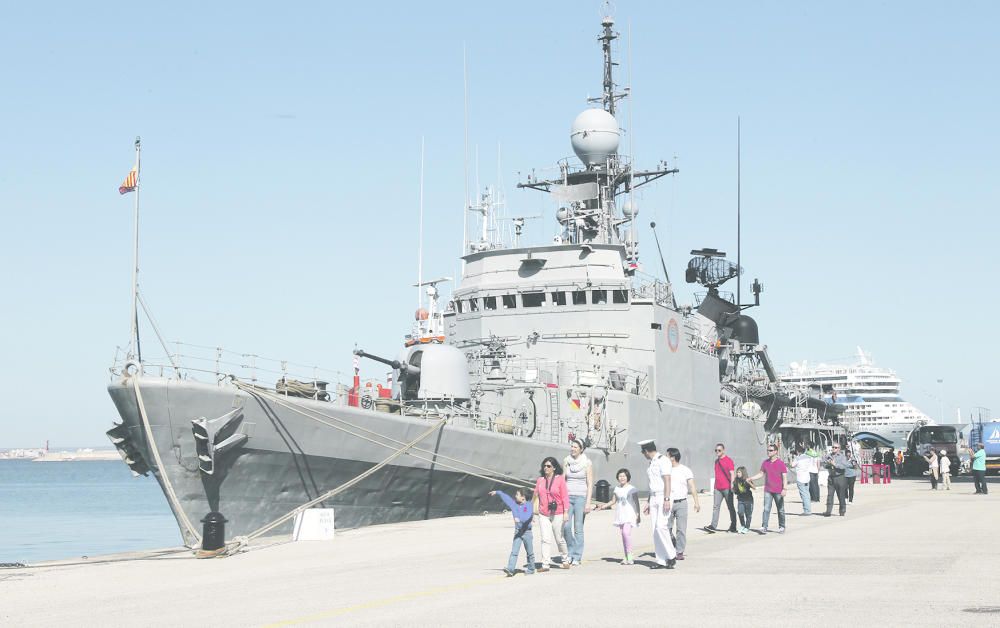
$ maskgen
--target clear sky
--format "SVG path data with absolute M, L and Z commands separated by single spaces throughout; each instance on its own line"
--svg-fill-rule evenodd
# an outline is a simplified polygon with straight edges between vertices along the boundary
M 143 136 L 141 287 L 168 339 L 349 370 L 354 343 L 374 352 L 396 353 L 413 317 L 421 136 L 426 140 L 424 276 L 455 275 L 461 243 L 463 203 L 463 43 L 468 53 L 470 145 L 479 149 L 479 184 L 502 182 L 510 215 L 545 215 L 527 226 L 528 241 L 546 242 L 557 232 L 552 201 L 540 193 L 513 189 L 519 176 L 569 155 L 568 127 L 589 96 L 600 94 L 599 2 L 349 3 L 6 3 L 0 19 L 3 95 L 0 99 L 0 296 L 1 446 L 101 445 L 117 414 L 105 390 L 116 347 L 127 343 L 133 198 L 116 190 L 132 164 L 134 136 Z M 998 226 L 1000 6 L 993 2 L 715 3 L 616 2 L 622 84 L 631 65 L 633 152 L 640 166 L 669 159 L 681 174 L 649 187 L 639 199 L 641 224 L 657 220 L 671 276 L 681 280 L 689 249 L 710 246 L 735 254 L 736 119 L 742 117 L 743 260 L 748 280 L 764 281 L 763 307 L 753 312 L 775 362 L 850 360 L 859 344 L 904 378 L 903 395 L 933 417 L 990 405 L 997 411 L 994 347 Z M 644 268 L 657 273 L 655 246 L 647 228 L 641 232 Z M 143 335 L 151 353 L 156 342 L 146 327 Z

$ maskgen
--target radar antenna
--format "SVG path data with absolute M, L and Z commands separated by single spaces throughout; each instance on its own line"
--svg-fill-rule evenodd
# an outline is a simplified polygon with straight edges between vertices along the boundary
M 691 250 L 691 254 L 695 256 L 689 261 L 685 276 L 687 283 L 697 283 L 712 290 L 716 289 L 727 281 L 737 276 L 740 272 L 738 265 L 725 259 L 725 252 L 710 248 Z

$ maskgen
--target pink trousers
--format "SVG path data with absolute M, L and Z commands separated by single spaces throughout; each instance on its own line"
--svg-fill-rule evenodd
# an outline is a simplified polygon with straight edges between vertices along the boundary
M 623 547 L 625 555 L 629 557 L 632 553 L 632 546 L 631 533 L 634 526 L 631 524 L 626 523 L 620 525 Z

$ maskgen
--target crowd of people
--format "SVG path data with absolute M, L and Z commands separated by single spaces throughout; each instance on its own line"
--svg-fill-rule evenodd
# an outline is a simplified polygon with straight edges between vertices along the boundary
M 675 569 L 678 560 L 685 560 L 689 511 L 700 512 L 701 507 L 693 473 L 681 460 L 681 451 L 672 447 L 660 453 L 652 439 L 637 443 L 647 461 L 648 499 L 642 505 L 629 468 L 616 471 L 617 484 L 606 503 L 592 502 L 594 491 L 594 469 L 580 440 L 572 440 L 569 453 L 561 463 L 553 456 L 544 458 L 529 499 L 528 489 L 517 488 L 511 496 L 500 490 L 489 492 L 501 498 L 514 517 L 514 539 L 504 574 L 514 577 L 522 547 L 526 554 L 525 574 L 580 566 L 584 552 L 586 515 L 594 510 L 614 509 L 613 522 L 621 537 L 625 565 L 635 564 L 632 535 L 645 514 L 650 520 L 655 558 L 652 568 Z M 855 455 L 835 443 L 822 456 L 813 443 L 794 447 L 790 464 L 795 473 L 794 482 L 788 483 L 789 466 L 780 458 L 778 444 L 767 445 L 767 457 L 752 476 L 744 465 L 737 467 L 721 442 L 715 448 L 712 522 L 701 530 L 710 533 L 720 532 L 719 524 L 722 505 L 726 504 L 729 516 L 728 532 L 743 534 L 750 532 L 758 481 L 762 480 L 763 508 L 759 534 L 767 534 L 772 509 L 777 511 L 778 533 L 786 533 L 785 488 L 794 484 L 802 501 L 803 515 L 812 515 L 812 504 L 819 502 L 819 479 L 821 468 L 827 471 L 827 501 L 824 516 L 831 516 L 836 496 L 840 516 L 845 516 L 847 504 L 853 501 L 855 480 L 860 465 Z M 533 531 L 537 527 L 540 534 L 540 561 L 536 566 Z

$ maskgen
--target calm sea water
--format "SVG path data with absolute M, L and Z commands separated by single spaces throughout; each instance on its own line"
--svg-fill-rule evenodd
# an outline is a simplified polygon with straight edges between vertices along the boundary
M 14 460 L 0 460 L 0 562 L 31 562 L 180 546 L 181 537 L 165 498 L 152 476 L 133 478 L 127 467 L 119 461 L 37 462 Z

